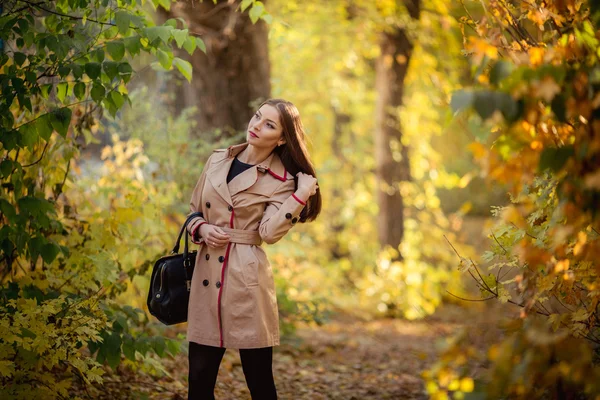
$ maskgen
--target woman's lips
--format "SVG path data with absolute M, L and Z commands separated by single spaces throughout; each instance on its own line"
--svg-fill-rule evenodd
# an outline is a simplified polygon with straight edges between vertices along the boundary
M 252 131 L 248 132 L 254 137 L 258 137 L 257 138 L 259 137 L 253 132 Z

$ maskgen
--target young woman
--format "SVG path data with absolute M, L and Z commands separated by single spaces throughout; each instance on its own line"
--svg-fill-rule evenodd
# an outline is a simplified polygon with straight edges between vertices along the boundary
M 281 239 L 296 223 L 314 220 L 321 211 L 321 198 L 314 169 L 306 148 L 304 131 L 297 108 L 292 103 L 279 99 L 272 99 L 263 103 L 249 122 L 246 142 L 223 149 L 214 150 L 208 160 L 193 192 L 189 211 L 203 213 L 188 223 L 187 230 L 199 247 L 190 292 L 187 336 L 189 343 L 189 399 L 214 399 L 214 389 L 220 363 L 226 348 L 239 349 L 244 375 L 253 399 L 268 400 L 277 398 L 272 369 L 272 347 L 279 344 L 279 327 L 277 303 L 272 270 L 261 243 L 272 244 Z

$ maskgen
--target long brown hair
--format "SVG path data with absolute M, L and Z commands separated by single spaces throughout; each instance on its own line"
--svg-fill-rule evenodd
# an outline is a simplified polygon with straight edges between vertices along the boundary
M 283 99 L 268 99 L 260 105 L 259 108 L 266 104 L 273 106 L 278 110 L 281 120 L 283 133 L 286 140 L 285 144 L 278 146 L 274 150 L 280 158 L 286 169 L 290 173 L 294 175 L 296 189 L 298 184 L 296 173 L 301 172 L 312 175 L 316 178 L 316 171 L 310 159 L 305 140 L 305 133 L 303 125 L 301 121 L 299 112 L 294 104 Z M 320 212 L 322 203 L 320 190 L 318 187 L 316 193 L 309 198 L 305 207 L 300 214 L 300 222 L 312 221 L 316 219 Z

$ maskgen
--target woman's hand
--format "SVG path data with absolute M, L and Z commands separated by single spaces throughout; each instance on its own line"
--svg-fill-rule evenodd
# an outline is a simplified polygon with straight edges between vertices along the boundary
M 230 240 L 230 236 L 219 227 L 215 225 L 212 225 L 207 223 L 200 226 L 200 235 L 204 240 L 207 245 L 212 248 L 220 248 L 226 246 Z
M 304 199 L 308 199 L 311 196 L 315 194 L 318 188 L 317 179 L 313 176 L 309 174 L 306 174 L 302 172 L 298 172 L 296 175 L 298 179 L 298 187 L 297 191 L 302 195 Z

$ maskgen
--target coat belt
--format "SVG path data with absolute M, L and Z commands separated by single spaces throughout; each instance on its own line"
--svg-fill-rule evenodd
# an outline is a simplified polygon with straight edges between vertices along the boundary
M 248 230 L 236 229 L 225 227 L 219 227 L 230 236 L 230 242 L 243 244 L 256 245 L 262 245 L 262 238 L 257 230 Z

